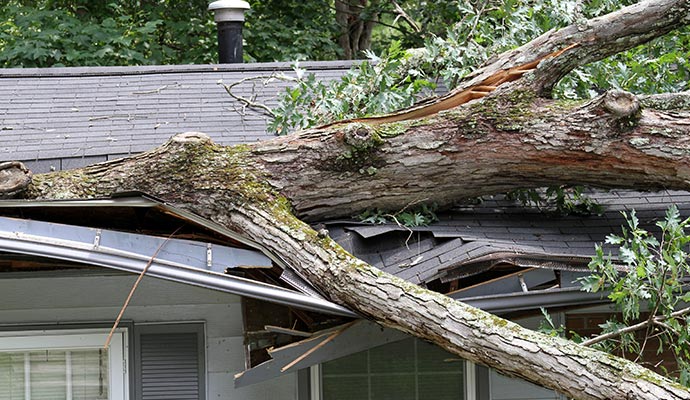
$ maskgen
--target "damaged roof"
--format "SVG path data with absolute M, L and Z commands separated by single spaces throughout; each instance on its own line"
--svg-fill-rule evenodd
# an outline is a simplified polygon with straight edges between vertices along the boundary
M 562 216 L 546 214 L 535 207 L 524 206 L 501 196 L 485 199 L 481 204 L 458 207 L 450 212 L 439 215 L 440 220 L 428 226 L 409 228 L 392 223 L 377 225 L 353 221 L 331 221 L 326 224 L 332 236 L 347 249 L 378 268 L 417 284 L 428 285 L 435 281 L 446 282 L 479 274 L 501 263 L 526 268 L 538 268 L 555 270 L 586 271 L 588 262 L 595 253 L 595 245 L 603 244 L 608 234 L 621 232 L 626 220 L 621 212 L 635 209 L 643 227 L 654 232 L 654 222 L 663 219 L 668 206 L 675 203 L 683 216 L 690 214 L 690 193 L 678 191 L 665 191 L 650 193 L 619 191 L 593 192 L 589 196 L 603 207 L 601 215 L 579 216 Z M 605 247 L 605 252 L 610 251 L 615 257 L 616 248 Z
M 203 218 L 160 201 L 137 193 L 129 193 L 112 198 L 81 200 L 0 200 L 0 254 L 3 261 L 17 259 L 19 270 L 25 269 L 27 264 L 32 268 L 42 270 L 59 260 L 72 263 L 67 269 L 97 266 L 179 282 L 317 312 L 352 317 L 357 314 L 327 300 L 302 279 L 288 271 L 279 257 L 267 251 L 264 246 Z M 244 277 L 245 272 L 259 269 L 269 271 L 276 269 L 279 279 L 293 289 Z M 144 234 L 139 233 L 146 220 L 157 221 L 158 229 Z M 131 221 L 125 231 L 118 219 Z M 17 270 L 10 261 L 6 272 L 13 272 Z M 84 215 L 74 218 L 75 212 Z
M 0 90 L 9 94 L 0 99 L 0 149 L 4 160 L 25 161 L 34 172 L 72 168 L 148 150 L 162 143 L 174 134 L 186 131 L 204 131 L 220 144 L 245 143 L 272 137 L 265 130 L 266 116 L 230 97 L 220 83 L 240 83 L 235 89 L 236 94 L 267 105 L 275 104 L 276 95 L 289 84 L 276 80 L 265 86 L 263 80 L 254 78 L 282 73 L 295 76 L 290 63 L 30 69 L 0 69 Z M 388 272 L 415 283 L 458 296 L 482 293 L 476 286 L 510 275 L 516 270 L 508 268 L 499 274 L 485 274 L 500 267 L 550 270 L 560 286 L 567 287 L 569 276 L 584 271 L 597 243 L 602 243 L 607 234 L 619 230 L 625 221 L 619 211 L 635 208 L 642 222 L 662 218 L 668 204 L 677 203 L 682 213 L 689 211 L 690 195 L 683 192 L 644 193 L 625 191 L 595 192 L 596 200 L 604 206 L 605 213 L 594 216 L 547 217 L 534 207 L 525 207 L 500 197 L 485 199 L 481 204 L 459 207 L 443 215 L 440 221 L 429 226 L 410 229 L 391 224 L 374 225 L 351 221 L 333 221 L 326 223 L 332 236 L 355 255 Z M 323 80 L 336 79 L 345 74 L 352 64 L 348 62 L 312 62 L 300 66 Z M 520 286 L 543 288 L 554 283 L 542 273 L 532 272 L 519 281 Z M 515 286 L 500 282 L 504 291 Z

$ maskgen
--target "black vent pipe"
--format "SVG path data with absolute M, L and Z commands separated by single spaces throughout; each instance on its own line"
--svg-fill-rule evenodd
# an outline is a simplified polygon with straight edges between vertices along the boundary
M 220 0 L 214 2 L 209 5 L 208 9 L 214 12 L 214 19 L 217 25 L 218 39 L 219 63 L 243 63 L 243 41 L 242 32 L 244 21 L 244 14 L 250 7 L 246 1 L 238 0 Z

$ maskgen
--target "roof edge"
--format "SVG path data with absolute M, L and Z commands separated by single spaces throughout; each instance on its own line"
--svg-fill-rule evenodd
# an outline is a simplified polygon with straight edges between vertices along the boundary
M 292 71 L 295 62 L 267 62 L 263 63 L 219 64 L 158 65 L 136 66 L 98 66 L 76 67 L 30 68 L 12 68 L 0 69 L 0 78 L 42 78 L 102 76 L 118 76 L 187 73 L 208 73 L 254 71 Z M 301 68 L 309 70 L 348 69 L 362 61 L 344 60 L 335 61 L 307 61 L 298 63 Z

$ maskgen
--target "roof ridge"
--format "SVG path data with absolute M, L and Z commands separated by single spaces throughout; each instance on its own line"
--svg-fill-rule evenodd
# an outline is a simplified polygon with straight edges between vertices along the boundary
M 32 78 L 43 77 L 47 78 L 101 76 L 158 75 L 180 73 L 207 73 L 230 72 L 240 72 L 244 71 L 251 72 L 274 71 L 279 70 L 292 71 L 294 62 L 261 62 L 263 63 L 221 64 L 202 64 L 168 65 L 122 66 L 98 66 L 76 67 L 30 68 L 12 68 L 0 69 L 0 78 Z M 309 70 L 348 69 L 359 61 L 350 60 L 339 60 L 335 61 L 311 61 L 298 63 L 300 67 Z

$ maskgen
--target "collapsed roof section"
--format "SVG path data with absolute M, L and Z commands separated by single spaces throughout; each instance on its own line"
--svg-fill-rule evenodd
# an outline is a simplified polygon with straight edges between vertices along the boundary
M 687 192 L 665 191 L 654 193 L 644 193 L 629 191 L 594 192 L 589 195 L 604 208 L 603 214 L 587 216 L 567 216 L 547 215 L 535 207 L 527 207 L 499 196 L 485 200 L 479 204 L 459 207 L 441 216 L 439 221 L 428 226 L 410 228 L 391 223 L 376 225 L 354 221 L 331 221 L 326 224 L 333 238 L 358 257 L 387 272 L 412 282 L 466 301 L 483 299 L 480 304 L 492 304 L 491 311 L 519 309 L 515 296 L 525 297 L 524 307 L 534 309 L 534 294 L 542 292 L 559 305 L 580 304 L 584 301 L 602 301 L 584 293 L 574 297 L 572 289 L 580 286 L 574 281 L 589 272 L 588 264 L 595 252 L 595 245 L 601 244 L 615 257 L 618 250 L 604 244 L 607 235 L 621 231 L 626 222 L 622 212 L 635 209 L 643 227 L 653 232 L 659 229 L 654 226 L 655 221 L 662 220 L 669 205 L 675 203 L 683 215 L 690 213 L 690 196 Z M 557 302 L 554 292 L 563 290 L 563 296 Z M 511 304 L 500 305 L 496 302 L 505 297 Z M 491 302 L 487 302 L 487 296 L 495 296 Z M 541 305 L 552 304 L 544 301 Z
M 406 228 L 392 224 L 374 225 L 351 221 L 333 221 L 326 224 L 332 237 L 357 256 L 388 272 L 491 312 L 506 315 L 533 311 L 545 306 L 552 308 L 581 306 L 603 302 L 602 295 L 581 292 L 573 280 L 589 271 L 586 264 L 594 253 L 595 244 L 603 242 L 606 235 L 620 230 L 625 221 L 620 211 L 635 208 L 643 225 L 650 228 L 654 220 L 663 218 L 666 207 L 674 202 L 685 215 L 690 211 L 690 195 L 680 192 L 665 192 L 641 195 L 634 192 L 595 193 L 597 200 L 607 208 L 603 214 L 586 217 L 545 217 L 540 211 L 498 199 L 487 200 L 483 204 L 459 208 L 442 216 L 439 222 L 426 227 Z M 330 326 L 357 316 L 352 311 L 326 300 L 305 281 L 291 271 L 278 255 L 271 254 L 262 245 L 189 212 L 179 209 L 141 193 L 123 193 L 108 199 L 38 201 L 0 200 L 0 234 L 0 252 L 11 262 L 11 253 L 139 273 L 150 263 L 147 275 L 236 294 L 248 298 L 339 317 L 329 321 Z M 303 331 L 287 328 L 290 324 L 272 323 L 273 311 L 267 309 L 263 320 L 260 315 L 247 326 L 250 369 L 237 375 L 236 386 L 244 386 L 312 365 L 403 338 L 403 334 L 366 323 L 350 323 L 324 331 Z M 272 277 L 273 284 L 257 279 L 261 274 Z M 270 335 L 270 344 L 262 345 Z
M 99 266 L 134 273 L 145 271 L 150 276 L 226 292 L 325 314 L 352 317 L 356 314 L 323 298 L 305 281 L 287 269 L 280 258 L 267 251 L 262 245 L 189 212 L 176 208 L 145 195 L 130 193 L 106 199 L 34 201 L 30 200 L 0 200 L 0 215 L 22 215 L 22 218 L 0 217 L 0 252 Z M 256 269 L 269 273 L 277 268 L 280 279 L 296 290 L 287 289 L 280 286 L 238 276 Z M 149 234 L 133 233 L 142 229 Z M 228 242 L 234 246 L 221 245 Z
M 654 221 L 663 219 L 667 206 L 675 203 L 684 215 L 690 214 L 690 194 L 683 192 L 646 193 L 617 191 L 592 193 L 593 198 L 606 209 L 601 215 L 571 217 L 547 216 L 541 211 L 499 198 L 490 199 L 478 205 L 463 207 L 441 216 L 440 221 L 429 226 L 408 228 L 393 224 L 374 225 L 350 220 L 330 221 L 326 225 L 332 237 L 352 253 L 383 270 L 415 283 L 443 293 L 486 311 L 506 316 L 535 312 L 544 306 L 553 309 L 578 308 L 607 302 L 604 294 L 582 292 L 575 279 L 589 272 L 587 265 L 594 254 L 595 246 L 604 242 L 606 235 L 620 231 L 626 220 L 620 212 L 635 209 L 644 228 L 654 231 Z M 404 338 L 401 333 L 360 321 L 317 333 L 305 339 L 268 351 L 272 358 L 236 375 L 235 385 L 239 387 L 275 377 L 285 373 Z M 614 254 L 615 248 L 606 248 Z

